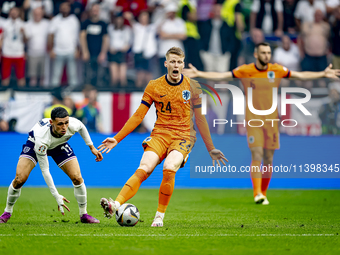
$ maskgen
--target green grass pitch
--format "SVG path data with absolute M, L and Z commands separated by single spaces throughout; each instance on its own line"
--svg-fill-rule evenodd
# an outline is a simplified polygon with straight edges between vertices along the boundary
M 158 254 L 191 254 L 276 254 L 340 254 L 339 234 L 340 230 L 340 190 L 270 190 L 268 195 L 270 206 L 255 205 L 252 200 L 252 190 L 176 189 L 172 198 L 166 214 L 163 228 L 150 228 L 157 207 L 158 189 L 141 189 L 130 202 L 137 206 L 141 214 L 141 221 L 135 227 L 129 228 L 120 227 L 114 219 L 105 219 L 99 203 L 101 197 L 115 197 L 118 193 L 119 189 L 88 189 L 88 213 L 101 220 L 100 224 L 87 225 L 79 223 L 78 207 L 71 188 L 60 188 L 59 192 L 71 201 L 68 207 L 72 210 L 63 217 L 57 210 L 56 202 L 47 188 L 24 188 L 14 208 L 14 214 L 8 223 L 0 225 L 0 255 L 29 254 L 73 254 Z M 0 188 L 0 210 L 4 209 L 8 188 Z

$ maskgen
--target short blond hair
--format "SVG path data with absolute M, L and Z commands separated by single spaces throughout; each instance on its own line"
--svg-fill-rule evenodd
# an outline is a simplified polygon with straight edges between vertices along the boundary
M 185 56 L 184 52 L 181 48 L 177 47 L 173 47 L 169 49 L 166 54 L 166 58 L 168 58 L 170 54 L 174 54 L 184 58 Z

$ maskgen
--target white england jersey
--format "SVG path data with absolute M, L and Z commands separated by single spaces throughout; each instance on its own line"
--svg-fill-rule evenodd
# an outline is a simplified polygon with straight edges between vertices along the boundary
M 55 149 L 56 147 L 65 143 L 77 132 L 81 135 L 85 142 L 87 146 L 94 145 L 87 130 L 83 123 L 77 119 L 69 116 L 69 125 L 65 135 L 61 137 L 55 137 L 52 133 L 52 128 L 50 122 L 50 118 L 45 118 L 41 120 L 33 127 L 29 133 L 29 138 L 27 139 L 34 143 L 35 143 L 34 149 L 37 154 L 43 156 L 47 154 L 47 150 Z

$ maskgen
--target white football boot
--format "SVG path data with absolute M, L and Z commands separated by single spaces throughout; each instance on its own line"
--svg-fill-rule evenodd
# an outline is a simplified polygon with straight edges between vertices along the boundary
M 269 205 L 269 202 L 266 196 L 264 200 L 262 203 L 262 205 Z
M 266 198 L 262 193 L 257 194 L 254 198 L 254 200 L 256 204 L 262 204 Z
M 100 204 L 104 211 L 104 216 L 109 219 L 113 217 L 116 211 L 119 207 L 119 203 L 117 201 L 113 201 L 113 199 L 111 198 L 107 199 L 105 198 L 101 198 L 100 203 Z
M 154 219 L 151 225 L 151 227 L 163 227 L 163 225 L 164 213 L 160 213 L 157 211 Z

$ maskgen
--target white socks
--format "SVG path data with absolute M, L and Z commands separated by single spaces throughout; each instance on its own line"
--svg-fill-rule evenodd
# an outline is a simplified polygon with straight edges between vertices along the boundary
M 74 194 L 76 199 L 78 203 L 79 209 L 79 213 L 81 217 L 83 214 L 87 214 L 87 209 L 86 211 L 87 205 L 87 196 L 85 183 L 83 182 L 82 184 L 78 185 L 74 185 Z
M 21 193 L 21 188 L 19 189 L 14 189 L 14 188 L 11 182 L 8 191 L 7 201 L 6 205 L 5 212 L 11 213 L 12 215 L 13 211 L 13 208 L 15 203 L 19 197 Z
M 156 217 L 158 216 L 162 218 L 163 221 L 165 213 L 162 213 L 157 211 L 156 214 L 155 218 Z

